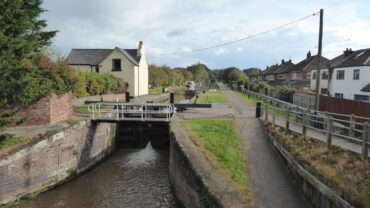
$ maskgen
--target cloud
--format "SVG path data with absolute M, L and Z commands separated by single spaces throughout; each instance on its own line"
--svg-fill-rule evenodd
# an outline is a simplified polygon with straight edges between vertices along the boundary
M 214 50 L 214 54 L 219 55 L 226 53 L 228 51 L 224 48 L 218 48 L 215 52 Z
M 172 56 L 159 56 L 164 53 L 181 52 L 220 44 L 256 34 L 292 21 L 317 11 L 321 8 L 325 8 L 323 55 L 329 57 L 339 55 L 344 48 L 348 47 L 356 49 L 370 47 L 370 20 L 369 7 L 366 0 L 340 1 L 331 1 L 313 0 L 308 2 L 304 0 L 287 0 L 282 2 L 276 0 L 252 1 L 238 0 L 206 0 L 202 1 L 192 0 L 179 2 L 172 0 L 158 0 L 154 3 L 150 0 L 131 1 L 113 0 L 65 0 L 61 1 L 45 0 L 42 6 L 49 11 L 44 13 L 42 18 L 47 20 L 50 29 L 56 29 L 60 31 L 53 41 L 54 46 L 61 50 L 63 54 L 67 53 L 73 48 L 112 48 L 117 46 L 124 48 L 136 48 L 139 40 L 144 41 L 150 63 L 165 64 L 172 66 L 183 66 L 193 60 L 211 64 L 210 68 L 220 68 L 227 64 L 246 69 L 249 65 L 262 67 L 273 64 L 276 60 L 287 59 L 291 58 L 297 62 L 304 58 L 308 50 L 317 48 L 318 28 L 318 15 L 312 17 L 293 25 L 254 38 L 218 48 L 195 53 Z M 248 47 L 248 51 L 243 50 Z

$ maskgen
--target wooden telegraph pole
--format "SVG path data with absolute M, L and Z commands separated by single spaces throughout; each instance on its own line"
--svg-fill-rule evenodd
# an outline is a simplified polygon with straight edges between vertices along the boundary
M 323 9 L 320 9 L 320 17 L 319 36 L 318 50 L 317 59 L 317 66 L 316 81 L 315 100 L 315 110 L 319 110 L 320 91 L 320 84 L 321 72 L 320 65 L 322 53 L 322 46 L 323 28 L 323 13 L 324 13 Z

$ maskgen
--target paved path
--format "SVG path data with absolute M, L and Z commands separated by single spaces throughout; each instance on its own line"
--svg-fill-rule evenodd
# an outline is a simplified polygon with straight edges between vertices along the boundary
M 243 142 L 244 150 L 246 154 L 252 185 L 252 187 L 256 197 L 257 207 L 262 208 L 301 208 L 308 207 L 300 192 L 293 182 L 285 165 L 274 148 L 264 131 L 260 123 L 260 121 L 255 118 L 255 111 L 254 107 L 235 95 L 230 91 L 226 91 L 225 94 L 227 98 L 231 101 L 236 110 L 235 114 L 237 126 L 238 128 Z

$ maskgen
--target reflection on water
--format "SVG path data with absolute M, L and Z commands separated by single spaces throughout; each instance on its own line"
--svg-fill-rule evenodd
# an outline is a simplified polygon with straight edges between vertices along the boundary
M 77 207 L 82 208 L 123 207 L 127 208 L 134 207 L 176 207 L 169 184 L 168 167 L 169 160 L 168 155 L 168 150 L 159 150 L 153 149 L 149 143 L 144 149 L 137 149 L 123 148 L 116 151 L 114 155 L 87 173 L 53 190 L 47 192 L 32 200 L 23 203 L 17 206 L 20 208 L 54 208 L 64 207 L 72 208 Z

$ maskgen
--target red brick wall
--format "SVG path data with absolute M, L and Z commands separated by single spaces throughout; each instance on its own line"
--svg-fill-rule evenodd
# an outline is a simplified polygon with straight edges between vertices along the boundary
M 0 158 L 0 205 L 17 199 L 26 194 L 36 192 L 53 185 L 65 179 L 69 176 L 77 173 L 78 174 L 89 168 L 108 155 L 113 149 L 113 139 L 115 132 L 115 124 L 102 123 L 98 124 L 91 124 L 86 121 L 79 121 L 70 125 L 70 127 L 45 138 L 12 154 Z
M 63 95 L 52 95 L 45 98 L 36 103 L 24 106 L 21 105 L 13 106 L 13 109 L 17 108 L 22 109 L 18 115 L 19 119 L 20 118 L 28 117 L 26 118 L 30 119 L 23 123 L 22 126 L 35 125 L 39 125 L 50 124 L 62 121 L 67 120 L 72 117 L 73 113 L 72 96 L 71 92 Z M 12 110 L 11 108 L 6 110 Z

